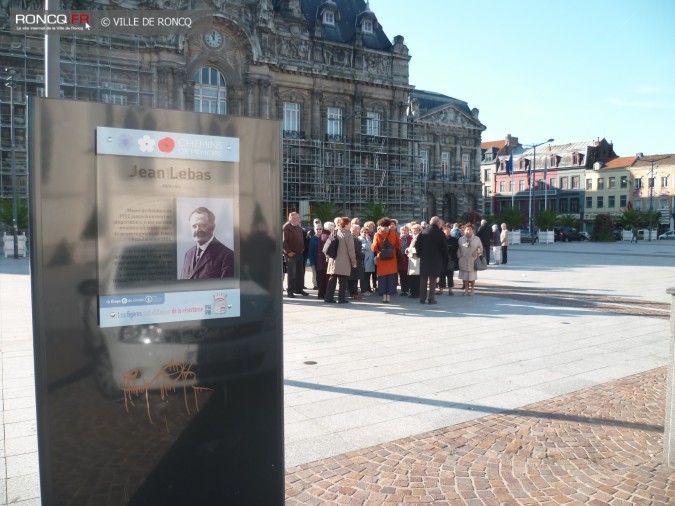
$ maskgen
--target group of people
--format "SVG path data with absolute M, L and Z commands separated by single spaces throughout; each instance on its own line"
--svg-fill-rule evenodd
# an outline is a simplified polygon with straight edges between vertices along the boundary
M 348 304 L 348 298 L 358 300 L 375 292 L 382 297 L 382 303 L 390 303 L 400 286 L 399 295 L 418 298 L 421 304 L 437 304 L 436 296 L 447 290 L 448 295 L 453 295 L 455 271 L 462 282 L 463 295 L 473 296 L 477 277 L 475 262 L 482 255 L 488 264 L 491 249 L 496 263 L 506 264 L 508 240 L 506 225 L 502 224 L 501 233 L 496 225 L 490 229 L 484 219 L 476 233 L 472 224 L 445 223 L 437 216 L 432 217 L 428 223 L 415 221 L 399 226 L 396 219 L 384 217 L 376 222 L 368 221 L 361 226 L 359 218 L 339 217 L 332 222 L 325 222 L 315 219 L 311 230 L 304 234 L 298 213 L 290 213 L 288 222 L 283 227 L 283 250 L 286 263 L 288 296 L 309 295 L 304 288 L 304 267 L 307 260 L 312 269 L 312 282 L 319 298 L 326 303 Z M 335 256 L 327 255 L 329 246 L 333 241 L 338 241 Z

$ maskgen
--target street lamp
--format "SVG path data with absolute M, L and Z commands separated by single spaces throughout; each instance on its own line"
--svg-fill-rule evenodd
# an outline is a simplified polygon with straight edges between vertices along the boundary
M 535 176 L 536 166 L 536 148 L 544 144 L 550 143 L 555 140 L 551 138 L 547 140 L 547 141 L 535 144 L 524 144 L 525 147 L 533 148 L 533 158 L 532 169 L 530 175 L 528 176 L 529 180 L 529 231 L 532 236 L 532 243 L 534 246 L 533 219 L 533 189 Z
M 10 140 L 11 144 L 12 190 L 12 219 L 14 246 L 13 251 L 15 260 L 19 258 L 18 249 L 18 214 L 17 209 L 18 205 L 17 200 L 16 157 L 15 156 L 16 146 L 15 141 L 14 118 L 14 70 L 9 70 L 5 67 L 5 72 L 11 73 L 5 80 L 5 86 L 9 87 L 10 91 Z

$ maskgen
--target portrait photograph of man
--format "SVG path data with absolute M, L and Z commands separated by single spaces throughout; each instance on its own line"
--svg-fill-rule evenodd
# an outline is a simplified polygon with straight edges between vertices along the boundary
M 211 205 L 207 202 L 202 202 L 206 205 L 198 205 L 194 207 L 187 213 L 181 212 L 181 208 L 187 208 L 185 200 L 193 201 L 197 199 L 177 199 L 177 220 L 185 219 L 185 223 L 177 223 L 178 238 L 184 237 L 185 224 L 187 224 L 192 243 L 191 247 L 184 253 L 182 264 L 179 262 L 180 273 L 177 279 L 186 280 L 225 278 L 230 278 L 234 276 L 234 250 L 226 244 L 232 245 L 232 222 L 231 201 L 224 199 L 205 199 L 207 200 L 219 200 Z M 222 241 L 215 235 L 220 231 L 227 240 Z M 223 212 L 217 218 L 214 210 Z M 223 220 L 223 214 L 228 216 Z M 179 252 L 181 251 L 179 242 Z

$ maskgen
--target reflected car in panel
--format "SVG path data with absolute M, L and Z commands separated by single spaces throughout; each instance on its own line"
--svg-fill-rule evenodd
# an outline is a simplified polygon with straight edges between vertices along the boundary
M 168 385 L 205 384 L 262 372 L 273 368 L 276 333 L 276 321 L 272 296 L 252 280 L 240 279 L 240 317 L 132 325 L 105 328 L 98 325 L 98 305 L 99 287 L 107 293 L 112 293 L 112 279 L 125 279 L 116 269 L 116 262 L 108 261 L 101 282 L 88 280 L 80 284 L 84 322 L 87 332 L 86 350 L 91 356 L 94 380 L 101 393 L 110 398 L 117 398 L 136 387 L 148 390 L 160 390 Z M 170 292 L 194 289 L 194 284 L 185 285 L 186 281 L 172 281 L 163 285 L 161 291 Z M 125 249 L 121 254 L 132 255 L 134 247 L 147 253 L 149 244 L 140 243 Z M 167 246 L 158 243 L 158 251 Z M 158 257 L 165 255 L 165 248 Z

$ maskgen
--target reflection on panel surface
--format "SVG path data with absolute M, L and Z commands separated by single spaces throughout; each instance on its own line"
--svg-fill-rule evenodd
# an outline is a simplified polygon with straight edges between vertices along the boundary
M 280 222 L 280 136 L 277 122 L 159 110 L 148 110 L 90 103 L 37 99 L 31 103 L 32 216 L 34 324 L 38 399 L 38 423 L 43 504 L 281 504 L 283 500 L 283 463 L 281 347 L 280 250 L 276 231 Z M 220 191 L 186 184 L 183 189 L 141 180 L 131 171 L 113 181 L 101 177 L 101 169 L 129 166 L 114 154 L 97 152 L 96 129 L 102 127 L 162 133 L 164 154 L 171 146 L 166 139 L 169 124 L 177 142 L 182 136 L 198 135 L 239 140 L 239 162 L 195 161 L 195 167 L 229 171 L 219 181 Z M 189 235 L 193 211 L 202 207 L 215 207 L 215 235 L 232 253 L 232 276 L 181 279 L 184 259 L 199 237 Z M 121 205 L 131 207 L 135 230 L 114 230 L 108 218 L 129 213 L 114 210 Z M 178 169 L 183 160 L 145 158 L 144 164 L 163 163 Z M 141 184 L 125 193 L 124 184 Z M 112 325 L 103 321 L 113 313 Z

